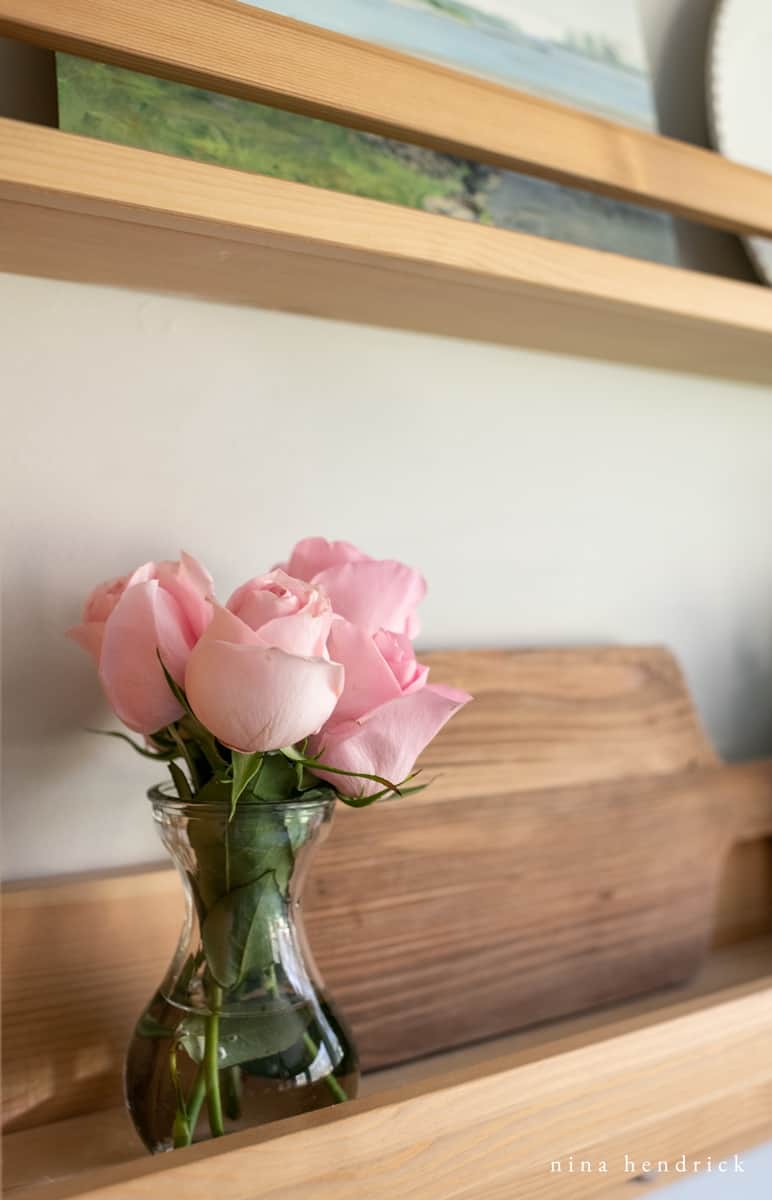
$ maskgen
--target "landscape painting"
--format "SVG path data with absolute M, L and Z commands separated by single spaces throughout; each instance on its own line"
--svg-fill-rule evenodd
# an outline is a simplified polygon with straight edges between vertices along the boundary
M 252 5 L 461 69 L 493 80 L 645 128 L 655 128 L 653 97 L 635 0 L 475 0 L 475 4 L 451 0 L 264 0 L 241 0 Z
M 650 210 L 291 113 L 65 55 L 57 55 L 60 125 L 69 131 L 417 208 L 430 212 L 667 263 L 677 261 L 671 218 Z M 438 62 L 647 130 L 655 127 L 653 99 L 634 0 L 480 0 L 471 5 L 456 0 L 260 0 L 262 8 Z

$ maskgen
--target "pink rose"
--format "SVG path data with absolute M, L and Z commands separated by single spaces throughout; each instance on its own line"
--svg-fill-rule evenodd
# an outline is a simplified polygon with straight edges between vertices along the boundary
M 226 607 L 254 631 L 260 631 L 261 639 L 266 643 L 299 655 L 323 657 L 333 616 L 330 599 L 315 586 L 293 578 L 280 569 L 275 569 L 266 575 L 252 579 L 235 590 Z
M 210 619 L 211 610 L 207 602 L 213 587 L 211 576 L 192 556 L 183 553 L 179 562 L 146 563 L 131 574 L 98 585 L 86 600 L 81 624 L 68 631 L 68 635 L 94 657 L 105 696 L 120 719 L 131 729 L 144 734 L 153 733 L 177 719 L 183 711 L 171 692 L 157 657 L 159 653 L 170 675 L 182 685 L 189 654 Z
M 373 635 L 380 629 L 413 637 L 418 633 L 419 625 L 416 610 L 426 591 L 425 581 L 419 571 L 393 560 L 374 560 L 346 541 L 329 542 L 321 538 L 308 538 L 297 543 L 285 568 L 290 575 L 310 582 L 324 589 L 330 598 L 334 612 Z
M 129 584 L 130 579 L 134 582 L 138 582 L 137 576 L 143 577 L 144 568 L 140 568 L 131 576 L 121 576 L 97 585 L 89 595 L 84 605 L 81 624 L 68 630 L 66 635 L 78 643 L 94 660 L 98 668 L 101 651 L 105 623 Z
M 185 683 L 188 700 L 197 718 L 226 746 L 248 753 L 278 749 L 299 742 L 318 730 L 331 715 L 343 688 L 344 671 L 340 665 L 318 655 L 308 654 L 309 644 L 318 645 L 329 616 L 328 601 L 314 588 L 308 589 L 278 571 L 239 588 L 228 604 L 248 616 L 248 621 L 227 608 L 215 606 L 213 619 L 188 660 Z
M 345 683 L 338 704 L 326 725 L 309 743 L 308 754 L 321 757 L 324 763 L 338 769 L 377 775 L 396 784 L 409 776 L 420 753 L 455 712 L 472 698 L 459 689 L 427 684 L 428 669 L 416 661 L 409 638 L 380 629 L 373 637 L 349 621 L 335 619 L 328 640 L 329 653 L 345 670 Z M 321 770 L 313 772 L 333 784 L 340 793 L 361 798 L 381 790 L 381 785 L 367 780 L 354 779 Z
M 416 661 L 410 640 L 404 635 L 398 635 L 382 630 L 373 636 L 344 618 L 335 618 L 328 639 L 328 652 L 333 660 L 342 664 L 345 670 L 344 689 L 328 725 L 338 725 L 350 719 L 358 719 L 386 702 L 425 686 L 429 668 L 420 666 Z

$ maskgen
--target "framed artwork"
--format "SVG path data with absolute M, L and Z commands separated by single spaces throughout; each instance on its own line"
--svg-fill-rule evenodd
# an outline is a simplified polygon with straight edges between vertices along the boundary
M 57 57 L 60 123 L 65 130 L 405 205 L 452 218 L 483 223 L 664 263 L 677 261 L 672 221 L 668 215 L 612 199 L 311 118 L 59 53 Z M 262 0 L 258 7 L 476 74 L 546 99 L 556 100 L 638 128 L 655 129 L 653 94 L 634 0 L 506 0 L 349 0 Z
M 713 145 L 728 158 L 772 174 L 772 140 L 769 134 L 769 114 L 772 109 L 772 10 L 767 0 L 720 0 L 713 15 L 707 66 L 707 91 L 709 124 Z M 772 287 L 772 239 L 746 235 L 742 240 L 760 279 Z
M 639 127 L 654 129 L 656 124 L 652 90 L 637 13 L 637 0 L 526 0 L 475 0 L 474 4 L 454 0 L 264 0 L 240 0 L 247 4 L 438 62 Z

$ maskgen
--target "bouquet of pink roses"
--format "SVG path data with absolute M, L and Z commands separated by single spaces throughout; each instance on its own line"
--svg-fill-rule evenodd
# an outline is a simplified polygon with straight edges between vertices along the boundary
M 345 1029 L 306 957 L 298 913 L 297 865 L 329 817 L 336 798 L 356 808 L 415 788 L 413 770 L 417 755 L 469 697 L 465 692 L 427 682 L 428 669 L 417 662 L 412 645 L 426 583 L 417 571 L 399 562 L 374 560 L 349 543 L 313 538 L 298 543 L 286 563 L 239 586 L 224 606 L 216 601 L 211 575 L 186 553 L 178 562 L 146 563 L 131 574 L 98 586 L 86 600 L 82 621 L 69 635 L 93 656 L 105 696 L 117 715 L 144 743 L 122 734 L 142 755 L 169 765 L 173 788 L 156 787 L 150 793 L 164 842 L 177 862 L 188 890 L 188 918 L 172 968 L 137 1025 L 127 1064 L 127 1096 L 139 1133 L 153 1151 L 186 1144 L 202 1135 L 198 1118 L 205 1099 L 211 1136 L 241 1124 L 347 1098 L 356 1086 L 355 1056 Z M 307 1091 L 288 1108 L 286 1095 Z
M 427 682 L 428 671 L 416 661 L 411 640 L 418 631 L 417 607 L 425 592 L 423 576 L 403 563 L 373 560 L 348 543 L 312 538 L 299 542 L 287 563 L 238 587 L 224 607 L 215 601 L 212 577 L 193 557 L 183 554 L 179 562 L 146 563 L 130 575 L 99 585 L 86 600 L 82 623 L 68 632 L 95 660 L 106 698 L 123 723 L 148 739 L 143 753 L 187 766 L 188 776 L 173 768 L 173 779 L 182 799 L 197 795 L 207 785 L 228 789 L 233 806 L 245 791 L 274 800 L 309 787 L 307 774 L 324 781 L 347 803 L 362 804 L 397 790 L 407 781 L 418 754 L 469 696 L 455 689 Z

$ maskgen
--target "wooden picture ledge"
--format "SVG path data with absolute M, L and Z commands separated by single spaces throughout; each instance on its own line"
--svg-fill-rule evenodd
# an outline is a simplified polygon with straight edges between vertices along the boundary
M 559 1126 L 548 1126 L 537 1115 L 566 1102 L 569 1079 L 601 1079 L 606 1124 L 619 1112 L 625 1086 L 641 1071 L 635 1109 L 657 1103 L 660 1088 L 698 1088 L 711 1096 L 720 1079 L 729 1089 L 711 1108 L 706 1100 L 689 1108 L 710 1131 L 727 1119 L 730 1085 L 746 1098 L 743 1133 L 772 1105 L 769 835 L 772 834 L 772 762 L 724 765 L 706 740 L 680 670 L 668 651 L 658 648 L 440 652 L 429 656 L 433 679 L 468 688 L 477 697 L 434 742 L 422 761 L 427 792 L 360 812 L 340 809 L 307 891 L 310 942 L 331 989 L 349 1018 L 379 1096 L 390 1080 L 406 1087 L 419 1076 L 421 1100 L 375 1101 L 286 1126 L 298 1166 L 293 1186 L 280 1190 L 278 1165 L 267 1168 L 277 1197 L 329 1195 L 323 1187 L 302 1191 L 336 1154 L 347 1156 L 363 1130 L 369 1153 L 386 1129 L 396 1130 L 383 1154 L 419 1154 L 408 1138 L 423 1129 L 434 1147 L 443 1111 L 462 1154 L 468 1137 L 484 1140 L 497 1125 L 496 1104 L 510 1111 L 509 1131 L 497 1151 L 505 1177 L 525 1129 L 561 1144 Z M 50 1131 L 69 1128 L 76 1142 L 87 1140 L 90 1114 L 114 1131 L 86 1154 L 92 1166 L 126 1159 L 119 1070 L 130 1027 L 163 973 L 180 925 L 182 890 L 167 867 L 13 885 L 4 890 L 3 993 L 5 1128 L 19 1186 L 35 1181 L 33 1163 L 50 1157 Z M 205 1197 L 258 1162 L 280 1164 L 279 1129 L 240 1135 L 138 1168 L 137 1183 L 83 1191 L 84 1197 L 150 1197 L 164 1182 Z M 555 1089 L 541 1049 L 528 1066 L 507 1066 L 484 1047 L 524 1043 L 542 1046 L 559 1031 L 586 1038 L 572 1059 L 564 1045 L 555 1059 Z M 608 1006 L 635 1000 L 639 1030 L 594 1048 Z M 484 1082 L 434 1085 L 454 1055 L 477 1055 Z M 672 1066 L 650 1075 L 636 1054 L 662 1053 Z M 690 1025 L 680 1026 L 665 1010 L 690 996 Z M 185 1163 L 207 1164 L 200 1193 L 192 1188 Z M 642 1125 L 667 1142 L 664 1117 Z M 74 1182 L 39 1196 L 79 1196 Z M 357 1167 L 337 1196 L 356 1195 Z M 523 1187 L 528 1172 L 522 1162 L 515 1173 Z M 713 1039 L 725 1049 L 710 1062 Z
M 0 270 L 26 275 L 148 290 L 381 326 L 759 383 L 772 383 L 772 294 L 764 287 L 416 210 L 301 184 L 0 118 Z M 414 57 L 230 0 L 99 0 L 0 0 L 0 35 L 260 103 L 658 209 L 739 233 L 767 236 L 772 232 L 772 177 L 714 153 Z

